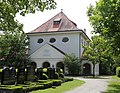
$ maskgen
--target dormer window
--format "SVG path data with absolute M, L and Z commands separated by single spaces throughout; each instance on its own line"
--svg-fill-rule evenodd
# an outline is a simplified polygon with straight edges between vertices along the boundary
M 61 20 L 62 19 L 55 19 L 53 22 L 53 28 L 58 28 L 60 24 Z

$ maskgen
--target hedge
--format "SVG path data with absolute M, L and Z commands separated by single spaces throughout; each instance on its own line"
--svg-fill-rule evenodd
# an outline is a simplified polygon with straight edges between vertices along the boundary
M 117 77 L 120 77 L 120 67 L 117 67 L 116 69 L 116 73 Z
M 53 80 L 53 86 L 60 86 L 62 82 L 61 80 Z

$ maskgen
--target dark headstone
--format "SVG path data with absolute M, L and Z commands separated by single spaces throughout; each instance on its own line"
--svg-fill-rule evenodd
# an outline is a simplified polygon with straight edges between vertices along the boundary
M 16 71 L 14 67 L 10 67 L 10 77 L 9 78 L 11 82 L 11 84 L 15 84 L 16 80 Z
M 10 68 L 6 67 L 4 67 L 2 71 L 1 82 L 2 85 L 14 85 L 15 83 L 15 79 L 16 81 L 15 76 L 16 78 L 16 73 L 15 68 L 11 67 Z
M 37 75 L 38 79 L 41 79 L 42 77 L 43 72 L 43 68 L 37 68 Z
M 55 74 L 55 68 L 48 68 L 47 70 L 47 74 L 50 79 L 53 79 Z
M 54 79 L 55 73 L 55 68 L 52 68 L 51 78 Z
M 23 84 L 24 83 L 26 78 L 25 77 L 26 75 L 25 68 L 18 68 L 17 79 L 17 83 L 19 84 Z
M 10 80 L 9 78 L 10 76 L 10 69 L 8 67 L 4 67 L 2 71 L 1 82 L 2 85 L 8 85 Z
M 61 73 L 60 68 L 56 68 L 56 71 L 59 75 Z
M 50 79 L 54 78 L 52 76 L 52 70 L 54 69 L 50 68 L 47 68 L 47 75 L 49 78 Z
M 27 67 L 27 76 L 26 74 L 27 78 L 27 81 L 34 81 L 35 79 L 35 67 L 31 66 Z

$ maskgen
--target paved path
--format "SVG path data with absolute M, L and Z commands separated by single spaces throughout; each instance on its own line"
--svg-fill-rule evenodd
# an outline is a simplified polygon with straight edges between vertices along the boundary
M 82 86 L 78 87 L 73 90 L 65 92 L 66 93 L 102 93 L 107 89 L 108 83 L 107 81 L 110 80 L 111 77 L 104 77 L 104 79 L 91 79 L 79 77 L 75 77 L 75 79 L 78 79 L 86 81 L 85 82 Z

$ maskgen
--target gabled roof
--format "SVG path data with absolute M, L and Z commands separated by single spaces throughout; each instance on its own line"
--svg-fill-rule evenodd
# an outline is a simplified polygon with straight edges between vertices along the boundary
M 79 30 L 77 27 L 76 23 L 72 22 L 74 21 L 69 20 L 67 16 L 61 11 L 61 12 L 56 15 L 46 22 L 34 30 L 28 33 L 44 32 L 50 32 L 63 31 L 77 30 Z M 56 20 L 58 20 L 59 18 L 60 22 L 59 26 L 54 28 L 53 26 L 53 22 Z

